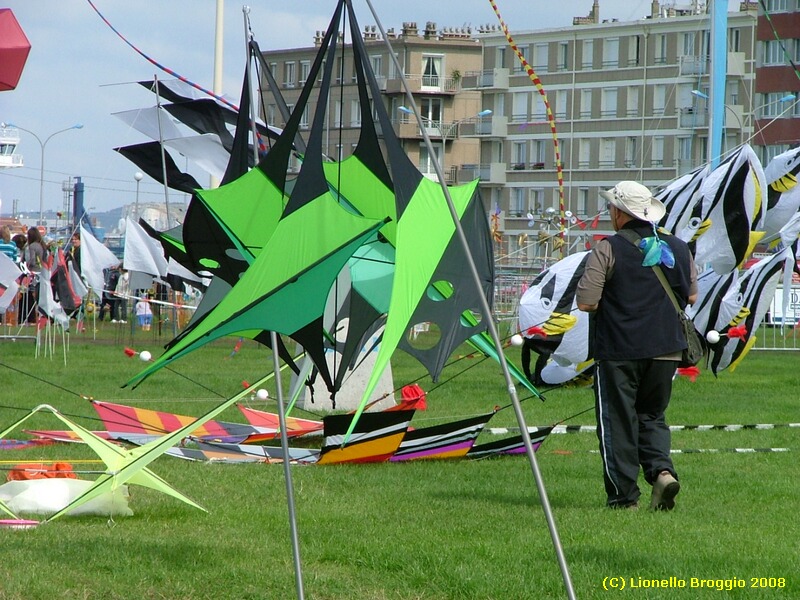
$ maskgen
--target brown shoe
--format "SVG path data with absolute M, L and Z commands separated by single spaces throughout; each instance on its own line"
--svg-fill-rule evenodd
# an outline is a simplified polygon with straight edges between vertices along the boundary
M 651 510 L 662 511 L 668 511 L 673 509 L 675 505 L 675 496 L 680 492 L 680 484 L 670 472 L 666 471 L 662 471 L 654 482 L 650 507 Z

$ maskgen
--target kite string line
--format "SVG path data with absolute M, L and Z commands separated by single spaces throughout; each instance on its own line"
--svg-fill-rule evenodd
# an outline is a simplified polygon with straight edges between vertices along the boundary
M 229 107 L 238 112 L 238 107 L 223 97 L 216 94 L 212 91 L 205 88 L 195 83 L 171 69 L 161 64 L 139 49 L 117 30 L 98 9 L 91 0 L 87 0 L 88 3 L 95 12 L 108 27 L 124 42 L 137 53 L 150 63 L 166 73 L 172 76 L 209 96 L 210 96 Z
M 489 0 L 492 7 L 510 46 L 514 51 L 531 81 L 536 87 L 542 97 L 545 106 L 548 123 L 550 127 L 553 141 L 555 162 L 559 193 L 560 229 L 559 235 L 563 242 L 564 236 L 565 210 L 563 172 L 560 150 L 555 121 L 545 89 L 541 81 L 518 47 L 501 15 L 495 0 Z M 563 258 L 563 245 L 561 251 Z

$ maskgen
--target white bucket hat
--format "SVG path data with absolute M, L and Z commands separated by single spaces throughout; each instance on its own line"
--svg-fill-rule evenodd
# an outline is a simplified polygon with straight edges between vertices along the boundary
M 658 222 L 666 213 L 666 209 L 663 203 L 655 198 L 647 187 L 633 181 L 622 181 L 609 190 L 599 192 L 600 196 L 624 212 L 638 219 L 650 222 Z

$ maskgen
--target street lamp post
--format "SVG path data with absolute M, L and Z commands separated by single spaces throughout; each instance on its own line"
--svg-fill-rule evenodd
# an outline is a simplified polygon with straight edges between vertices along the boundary
M 135 218 L 138 222 L 139 214 L 139 185 L 144 176 L 142 172 L 136 171 L 134 176 L 136 183 L 135 209 Z
M 475 115 L 459 119 L 449 124 L 446 128 L 441 125 L 443 124 L 425 116 L 420 115 L 420 119 L 424 122 L 430 125 L 437 126 L 440 132 L 442 140 L 442 153 L 439 162 L 443 175 L 445 172 L 445 165 L 446 143 L 447 139 L 453 131 L 457 132 L 457 128 L 460 124 L 473 119 L 485 117 L 491 115 L 493 111 L 489 109 L 485 109 Z M 405 106 L 399 106 L 397 111 L 414 116 L 414 111 Z
M 44 208 L 44 167 L 45 149 L 48 142 L 55 136 L 61 133 L 69 131 L 73 129 L 79 129 L 83 128 L 83 124 L 76 124 L 64 129 L 58 130 L 50 135 L 43 141 L 34 132 L 14 124 L 9 125 L 30 134 L 36 139 L 40 146 L 41 150 L 40 170 L 39 217 L 37 225 L 44 226 L 44 220 L 43 216 Z

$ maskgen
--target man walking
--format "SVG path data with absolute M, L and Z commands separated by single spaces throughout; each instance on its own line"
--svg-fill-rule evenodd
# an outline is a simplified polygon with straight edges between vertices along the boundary
M 671 395 L 673 377 L 686 344 L 679 318 L 670 298 L 651 265 L 658 264 L 681 307 L 697 299 L 697 278 L 692 255 L 686 243 L 656 228 L 655 224 L 666 212 L 664 205 L 653 197 L 649 189 L 636 182 L 624 181 L 599 194 L 607 201 L 612 225 L 617 234 L 600 241 L 592 251 L 577 290 L 577 305 L 580 310 L 592 313 L 590 339 L 596 364 L 594 384 L 597 426 L 608 506 L 615 508 L 637 508 L 640 492 L 637 482 L 640 465 L 646 481 L 653 486 L 650 508 L 656 510 L 671 510 L 681 486 L 670 456 L 671 439 L 664 415 Z

